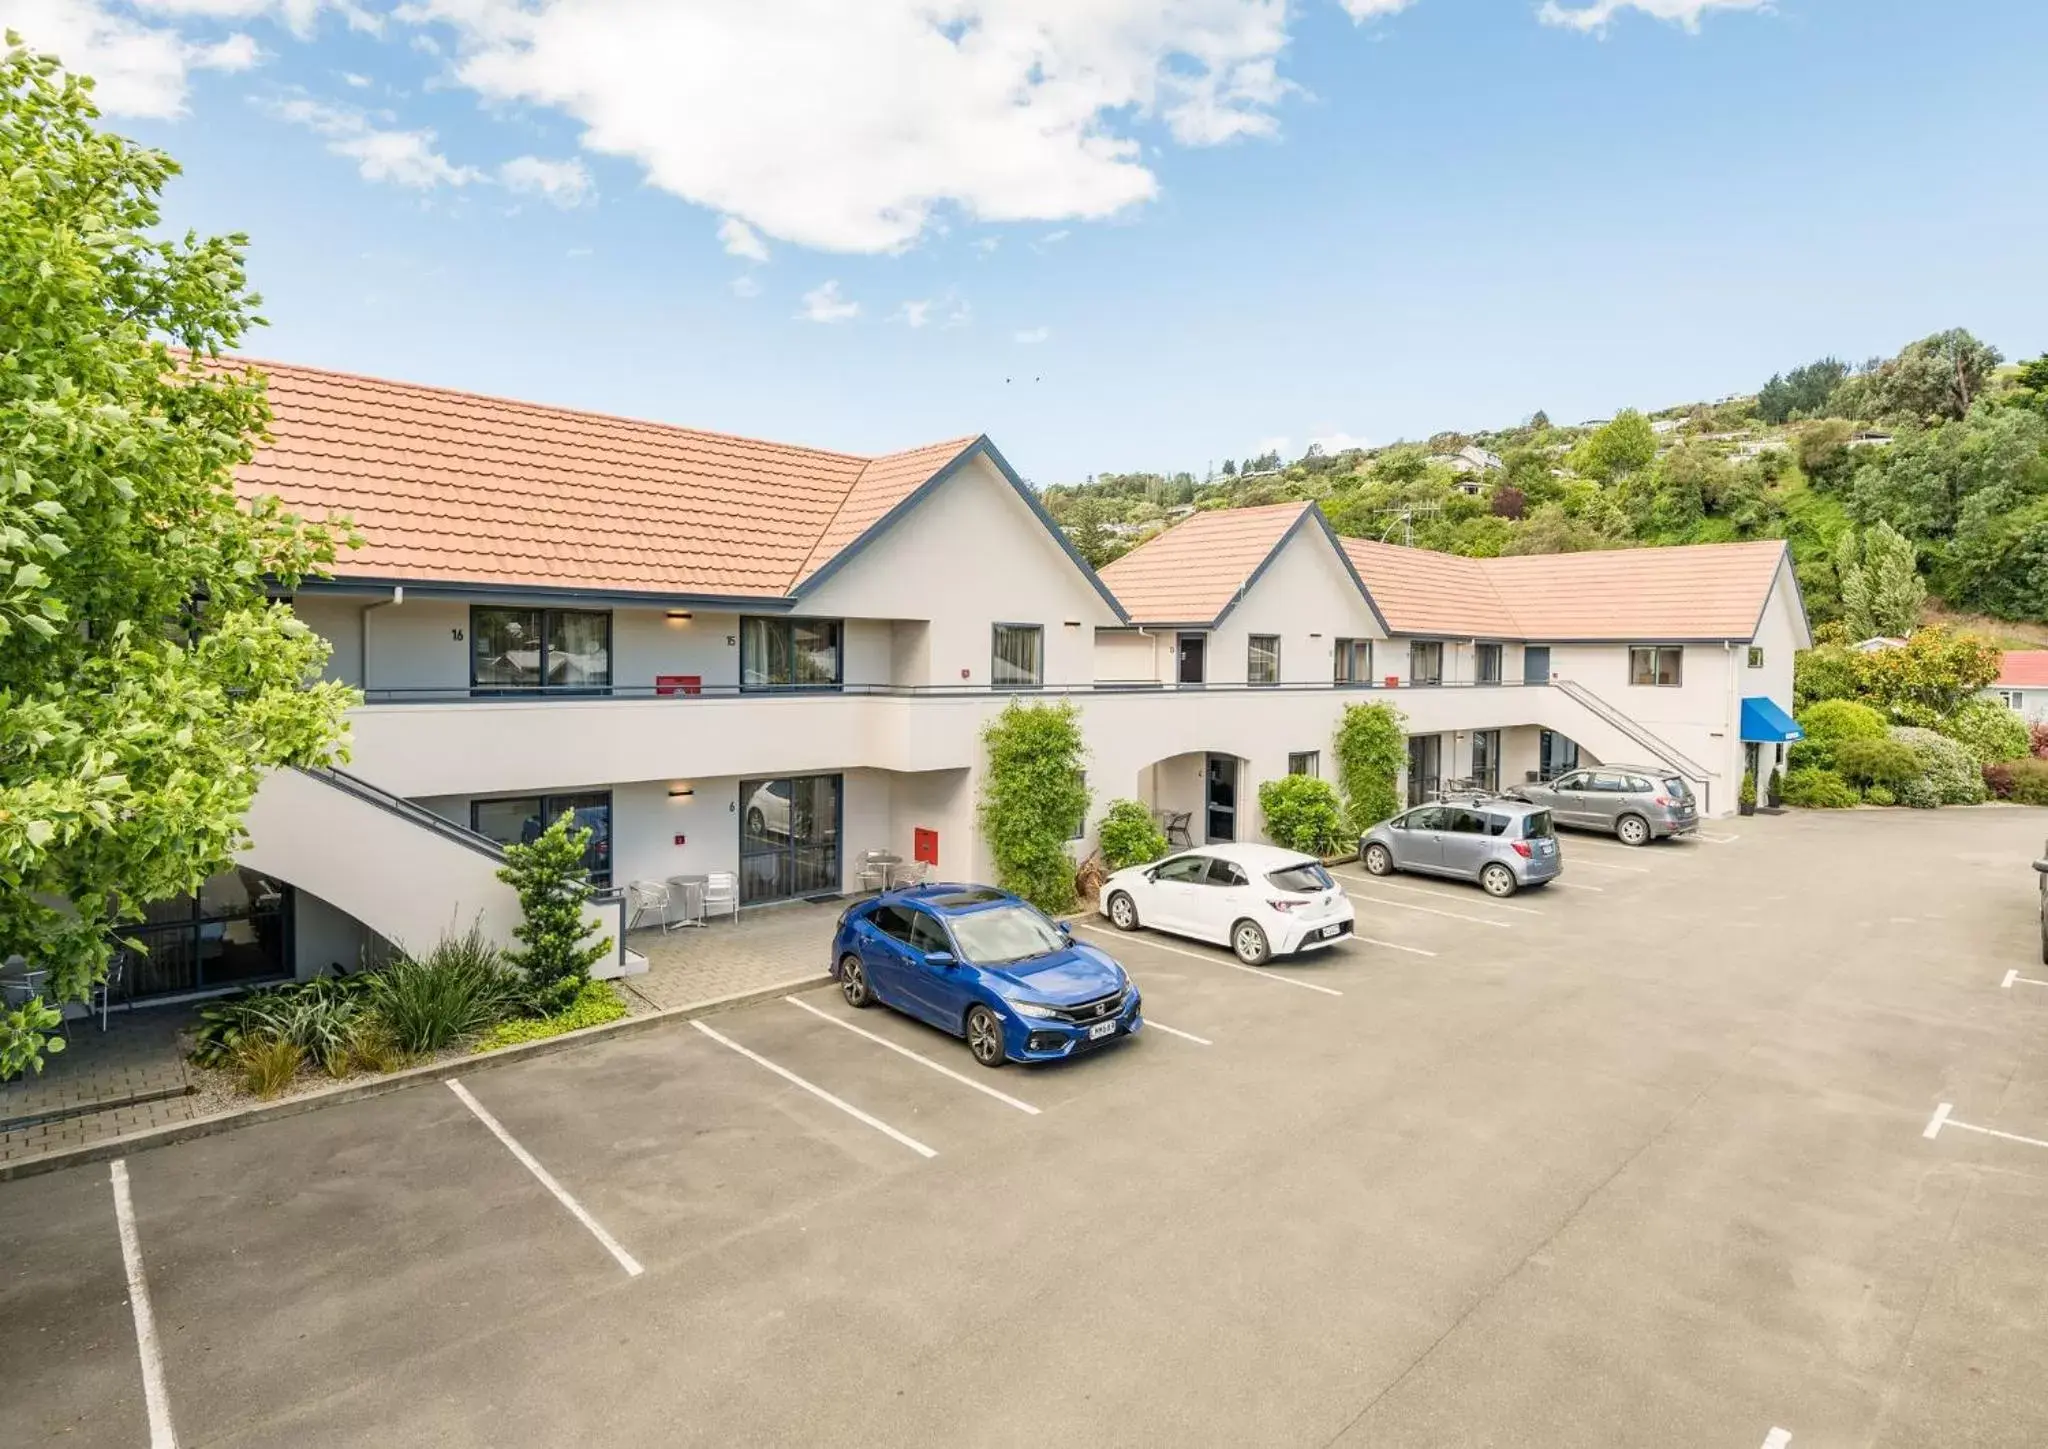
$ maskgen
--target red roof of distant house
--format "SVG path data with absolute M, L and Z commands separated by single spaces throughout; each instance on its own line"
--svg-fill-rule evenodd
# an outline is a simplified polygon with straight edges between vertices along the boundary
M 2000 675 L 1996 683 L 2001 688 L 2048 688 L 2048 650 L 2026 650 L 2022 651 L 2006 651 L 2003 655 Z

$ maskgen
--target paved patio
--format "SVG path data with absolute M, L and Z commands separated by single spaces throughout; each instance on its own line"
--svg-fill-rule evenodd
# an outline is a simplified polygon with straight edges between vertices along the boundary
M 626 979 L 625 986 L 652 1010 L 686 1007 L 816 979 L 827 973 L 831 937 L 844 902 L 800 903 L 751 909 L 738 917 L 664 932 L 658 928 L 629 933 L 627 946 L 649 958 L 648 972 Z
M 0 1163 L 62 1150 L 133 1131 L 190 1120 L 197 1111 L 178 1035 L 195 1020 L 191 1008 L 163 1007 L 111 1013 L 104 1035 L 96 1019 L 72 1021 L 66 1050 L 47 1057 L 43 1071 L 0 1086 L 0 1123 L 10 1124 L 0 1135 Z

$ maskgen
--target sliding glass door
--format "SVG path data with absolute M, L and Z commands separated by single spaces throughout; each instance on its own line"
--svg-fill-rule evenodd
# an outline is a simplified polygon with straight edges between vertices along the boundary
M 840 834 L 842 810 L 842 776 L 819 776 L 742 780 L 738 794 L 740 833 L 740 896 L 742 904 L 839 893 L 842 880 Z

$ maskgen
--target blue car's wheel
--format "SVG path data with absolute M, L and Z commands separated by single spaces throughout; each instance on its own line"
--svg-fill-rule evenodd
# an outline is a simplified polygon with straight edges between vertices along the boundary
M 987 1068 L 998 1068 L 1005 1064 L 1006 1054 L 1002 1021 L 986 1006 L 977 1005 L 969 1011 L 964 1025 L 968 1048 L 977 1062 Z
M 861 961 L 857 955 L 850 953 L 840 961 L 839 977 L 841 993 L 848 1005 L 857 1009 L 872 1005 L 875 998 Z

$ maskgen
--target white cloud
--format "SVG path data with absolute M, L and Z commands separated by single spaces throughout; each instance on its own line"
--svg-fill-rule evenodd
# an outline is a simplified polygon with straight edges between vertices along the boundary
M 1584 32 L 1601 30 L 1623 10 L 1633 9 L 1655 18 L 1678 24 L 1690 31 L 1698 31 L 1701 16 L 1710 10 L 1761 11 L 1769 8 L 1770 0 L 1592 0 L 1576 9 L 1552 0 L 1545 0 L 1538 16 L 1544 24 L 1575 29 Z
M 1042 238 L 1042 244 L 1049 245 L 1056 244 L 1065 240 L 1072 234 L 1068 229 L 1060 229 L 1049 233 Z
M 498 180 L 506 188 L 517 193 L 536 195 L 558 207 L 567 209 L 576 207 L 595 197 L 594 180 L 582 162 L 576 159 L 553 161 L 526 154 L 504 163 L 498 169 Z
M 373 82 L 367 76 L 352 72 L 339 72 L 340 77 L 345 84 L 353 88 L 368 88 Z
M 760 282 L 750 274 L 743 274 L 732 279 L 730 288 L 734 295 L 742 299 L 750 299 L 758 295 L 762 290 Z
M 301 96 L 275 103 L 269 108 L 281 119 L 303 126 L 328 139 L 328 151 L 355 160 L 362 178 L 374 182 L 387 182 L 411 189 L 428 190 L 444 185 L 459 187 L 487 179 L 482 171 L 452 163 L 436 148 L 434 131 L 387 128 L 374 124 L 368 113 L 349 107 L 336 106 Z
M 565 257 L 572 260 L 586 258 L 592 255 L 594 249 L 588 246 L 579 246 L 567 249 Z
M 727 254 L 763 264 L 769 260 L 769 249 L 757 232 L 744 221 L 736 217 L 729 216 L 720 221 L 718 236 Z
M 1358 23 L 1388 17 L 1407 9 L 1416 0 L 1338 0 L 1344 10 Z
M 933 304 L 930 300 L 904 301 L 897 316 L 905 325 L 913 329 L 921 329 L 928 324 Z
M 829 280 L 803 295 L 803 310 L 796 315 L 801 319 L 821 323 L 835 323 L 850 320 L 860 314 L 860 304 L 841 297 L 837 280 Z
M 1355 449 L 1367 449 L 1373 446 L 1369 439 L 1338 430 L 1310 438 L 1310 444 L 1320 447 L 1324 454 L 1332 455 Z
M 1104 218 L 1152 198 L 1160 186 L 1140 147 L 1141 127 L 1157 123 L 1176 144 L 1196 146 L 1276 132 L 1275 107 L 1290 88 L 1275 67 L 1288 36 L 1286 0 L 866 0 L 850 5 L 804 0 L 700 0 L 687 6 L 642 0 L 416 0 L 399 13 L 418 24 L 443 26 L 455 41 L 457 78 L 490 100 L 530 102 L 580 121 L 586 149 L 637 161 L 653 185 L 747 223 L 766 236 L 826 250 L 885 253 L 914 243 L 946 206 L 985 222 Z M 915 75 L 915 86 L 876 80 Z
M 975 239 L 970 245 L 984 256 L 992 255 L 1001 244 L 1001 236 L 989 236 Z
M 98 0 L 7 0 L 0 8 L 0 29 L 16 30 L 33 49 L 57 55 L 72 73 L 94 77 L 96 103 L 108 115 L 170 120 L 184 114 L 190 73 L 199 70 L 243 71 L 257 64 L 262 54 L 252 38 L 239 33 L 209 44 L 194 43 L 170 28 L 150 25 L 108 9 Z
M 1046 342 L 1051 334 L 1049 328 L 1042 326 L 1018 331 L 1013 334 L 1015 343 L 1025 345 L 1034 345 Z
M 381 34 L 383 17 L 366 10 L 351 0 L 128 0 L 132 9 L 167 18 L 239 21 L 274 19 L 302 41 L 314 37 L 321 12 L 331 10 L 340 15 L 351 30 Z
M 972 325 L 973 315 L 970 303 L 948 292 L 946 312 L 942 325 L 946 329 L 955 329 Z
M 1293 456 L 1291 439 L 1286 436 L 1275 436 L 1261 439 L 1251 451 L 1250 457 L 1259 457 L 1271 453 L 1276 454 L 1284 460 Z

